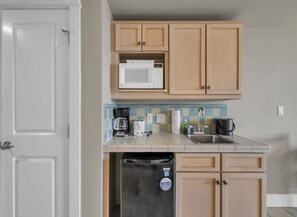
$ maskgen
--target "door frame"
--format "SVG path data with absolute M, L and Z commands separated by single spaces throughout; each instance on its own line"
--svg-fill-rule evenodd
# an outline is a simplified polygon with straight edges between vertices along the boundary
M 69 125 L 70 134 L 69 137 L 69 217 L 81 217 L 81 7 L 80 0 L 59 0 L 53 1 L 49 0 L 48 2 L 43 1 L 40 3 L 33 2 L 32 0 L 1 0 L 0 5 L 0 26 L 2 31 L 2 10 L 9 9 L 67 9 L 69 12 L 69 25 L 70 35 L 69 58 Z M 1 50 L 0 55 L 0 82 L 2 78 L 2 34 L 0 34 L 0 46 Z M 0 179 L 0 210 L 2 210 L 2 202 L 4 198 L 2 198 L 2 190 L 3 186 L 2 179 Z M 2 108 L 2 92 L 0 88 L 0 104 Z M 0 124 L 0 136 L 2 139 L 2 124 Z M 0 112 L 0 123 L 2 123 L 2 115 Z M 0 165 L 0 174 L 2 174 L 2 165 Z M 2 212 L 0 212 L 0 217 L 4 217 Z M 2 160 L 2 156 L 0 153 L 0 163 Z

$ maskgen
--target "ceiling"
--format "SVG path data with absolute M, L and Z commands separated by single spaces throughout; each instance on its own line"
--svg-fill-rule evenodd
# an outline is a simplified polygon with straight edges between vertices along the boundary
M 297 0 L 108 0 L 109 4 L 114 20 L 238 20 L 243 22 L 246 27 L 297 27 Z

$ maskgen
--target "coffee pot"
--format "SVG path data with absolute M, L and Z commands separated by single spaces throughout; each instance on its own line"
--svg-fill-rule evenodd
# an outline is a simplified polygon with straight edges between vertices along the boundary
M 120 137 L 128 136 L 130 128 L 129 123 L 129 108 L 116 108 L 113 110 L 115 119 L 114 121 L 113 130 L 113 136 Z

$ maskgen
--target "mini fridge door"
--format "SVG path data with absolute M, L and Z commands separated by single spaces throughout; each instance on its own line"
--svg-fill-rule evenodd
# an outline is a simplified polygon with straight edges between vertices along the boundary
M 161 156 L 157 157 L 150 154 L 147 158 L 145 154 L 140 157 L 133 158 L 128 157 L 121 160 L 121 217 L 174 217 L 174 159 L 170 157 Z

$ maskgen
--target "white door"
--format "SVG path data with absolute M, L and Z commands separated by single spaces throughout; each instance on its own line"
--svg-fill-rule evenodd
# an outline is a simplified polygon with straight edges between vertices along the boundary
M 1 142 L 10 141 L 13 148 L 0 151 L 2 188 L 1 193 L 2 199 L 0 217 L 68 217 L 69 209 L 68 202 L 69 198 L 68 182 L 69 184 L 68 141 L 67 129 L 69 117 L 68 99 L 69 92 L 68 88 L 69 78 L 68 70 L 69 66 L 69 54 L 68 37 L 60 30 L 63 28 L 68 29 L 68 10 L 4 10 L 2 14 L 2 79 L 1 83 L 2 97 L 2 111 Z

